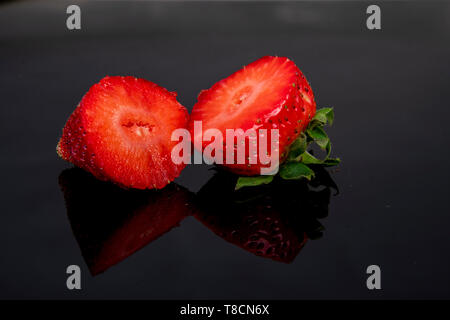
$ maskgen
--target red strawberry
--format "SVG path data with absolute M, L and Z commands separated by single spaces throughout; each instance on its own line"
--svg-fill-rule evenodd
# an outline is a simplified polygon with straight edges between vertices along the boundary
M 222 133 L 226 145 L 226 129 L 241 129 L 245 131 L 252 128 L 258 133 L 258 129 L 275 129 L 279 129 L 279 151 L 280 163 L 285 159 L 290 145 L 307 126 L 310 120 L 315 114 L 316 106 L 313 93 L 309 84 L 294 62 L 284 57 L 278 57 L 266 56 L 244 67 L 227 78 L 216 83 L 209 89 L 201 92 L 191 114 L 189 127 L 191 132 L 191 136 L 195 138 L 194 121 L 202 121 L 203 132 L 211 128 L 219 129 Z M 235 173 L 246 175 L 259 175 L 261 172 L 260 167 L 265 166 L 260 162 L 259 155 L 251 155 L 256 158 L 257 164 L 249 164 L 249 139 L 246 137 L 246 145 L 245 164 L 225 164 L 225 156 L 223 161 L 225 166 Z M 236 140 L 229 143 L 233 146 L 237 155 Z M 202 143 L 202 152 L 210 142 L 206 141 Z M 270 156 L 270 140 L 268 140 L 268 150 Z
M 83 256 L 92 274 L 96 275 L 121 261 L 175 227 L 186 217 L 192 214 L 195 210 L 191 203 L 192 194 L 174 183 L 161 190 L 125 190 L 111 183 L 97 180 L 93 176 L 78 168 L 72 168 L 63 171 L 60 175 L 59 180 L 60 186 L 64 194 L 68 217 L 75 237 L 79 245 Z
M 173 130 L 186 127 L 188 119 L 188 112 L 176 99 L 176 93 L 171 92 L 149 81 L 132 77 L 126 77 L 115 76 L 105 78 L 90 88 L 65 125 L 62 136 L 57 147 L 58 154 L 64 159 L 90 172 L 96 177 L 102 180 L 110 180 L 121 186 L 140 189 L 155 188 L 162 188 L 177 177 L 185 166 L 184 164 L 175 165 L 171 159 L 171 150 L 178 142 L 171 141 L 171 135 Z

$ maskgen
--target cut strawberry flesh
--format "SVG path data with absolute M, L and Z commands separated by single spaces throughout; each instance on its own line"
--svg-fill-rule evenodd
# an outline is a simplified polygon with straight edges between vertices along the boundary
M 201 107 L 193 112 L 194 117 L 201 116 L 204 128 L 231 129 L 249 127 L 250 124 L 254 124 L 256 119 L 267 116 L 274 110 L 274 106 L 279 106 L 286 98 L 293 83 L 296 83 L 296 71 L 298 70 L 294 63 L 286 58 L 268 59 L 272 57 L 268 57 L 259 60 L 249 65 L 238 71 L 229 77 L 217 83 L 209 90 L 202 93 L 199 97 L 199 103 Z
M 72 128 L 70 119 L 66 126 L 63 135 L 63 140 L 67 135 L 75 130 L 78 134 L 82 130 L 82 140 L 87 151 L 91 152 L 91 156 L 95 158 L 95 164 L 87 169 L 100 178 L 113 181 L 124 186 L 142 189 L 147 188 L 161 188 L 178 176 L 185 165 L 175 165 L 171 160 L 171 150 L 178 142 L 171 142 L 171 135 L 173 130 L 186 127 L 188 115 L 186 109 L 177 102 L 175 95 L 151 82 L 131 77 L 106 77 L 100 83 L 93 86 L 85 96 L 79 106 L 80 128 Z M 86 157 L 78 153 L 69 155 L 69 160 L 82 167 Z
M 246 135 L 245 159 L 248 163 L 227 163 L 223 160 L 223 165 L 235 173 L 245 175 L 260 175 L 262 167 L 267 167 L 265 160 L 261 159 L 258 151 L 250 152 L 248 145 L 260 145 L 261 139 L 265 139 L 267 146 L 266 155 L 271 157 L 272 151 L 278 154 L 278 162 L 282 162 L 286 157 L 290 145 L 306 128 L 308 123 L 315 113 L 315 105 L 313 93 L 307 81 L 294 62 L 284 57 L 278 57 L 266 56 L 252 63 L 213 85 L 210 89 L 201 92 L 191 114 L 189 128 L 194 141 L 195 148 L 201 148 L 197 141 L 202 141 L 201 147 L 203 151 L 210 143 L 209 139 L 203 139 L 202 135 L 209 129 L 218 129 L 222 134 L 223 142 L 226 147 L 231 146 L 236 151 L 236 141 L 227 141 L 227 129 L 236 130 L 241 128 Z M 196 121 L 202 121 L 202 130 L 194 130 Z M 279 138 L 271 132 L 272 128 L 278 130 Z

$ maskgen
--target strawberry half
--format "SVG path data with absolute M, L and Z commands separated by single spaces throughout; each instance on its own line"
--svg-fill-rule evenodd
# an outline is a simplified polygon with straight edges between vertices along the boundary
M 62 136 L 57 147 L 58 154 L 64 159 L 90 172 L 97 178 L 114 182 L 120 186 L 141 189 L 155 188 L 160 189 L 175 179 L 186 165 L 184 164 L 175 165 L 171 159 L 171 150 L 179 142 L 171 141 L 172 131 L 178 128 L 186 128 L 188 120 L 188 112 L 176 99 L 176 93 L 171 92 L 149 81 L 132 77 L 113 76 L 105 78 L 90 88 L 68 120 L 63 130 Z
M 297 66 L 289 58 L 281 57 L 266 56 L 244 67 L 227 78 L 216 83 L 209 89 L 201 92 L 191 114 L 189 128 L 194 141 L 203 141 L 201 146 L 202 152 L 211 141 L 204 141 L 194 129 L 194 121 L 202 121 L 202 132 L 212 128 L 218 129 L 222 133 L 224 146 L 227 144 L 226 137 L 226 129 L 242 129 L 244 132 L 253 128 L 259 137 L 259 129 L 266 129 L 269 137 L 268 146 L 268 152 L 270 157 L 271 144 L 270 129 L 279 129 L 279 163 L 283 162 L 287 155 L 291 143 L 306 129 L 311 118 L 315 115 L 316 107 L 313 93 L 309 84 Z M 260 175 L 262 166 L 267 167 L 259 160 L 259 154 L 250 154 L 249 147 L 250 139 L 247 135 L 246 139 L 245 164 L 228 164 L 223 156 L 223 165 L 239 175 Z M 237 153 L 236 139 L 228 144 L 234 147 L 235 156 Z M 254 165 L 249 163 L 250 157 L 256 157 Z

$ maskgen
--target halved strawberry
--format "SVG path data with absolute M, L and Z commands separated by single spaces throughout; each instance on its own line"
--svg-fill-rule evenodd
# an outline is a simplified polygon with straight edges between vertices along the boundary
M 171 159 L 171 150 L 178 142 L 171 141 L 171 135 L 173 130 L 186 127 L 188 119 L 188 112 L 176 99 L 176 93 L 171 92 L 149 81 L 132 77 L 114 76 L 105 78 L 90 88 L 65 125 L 62 136 L 57 147 L 58 154 L 64 159 L 90 172 L 99 179 L 112 181 L 124 187 L 141 189 L 154 188 L 161 189 L 179 175 L 185 164 L 175 165 Z
M 284 57 L 266 56 L 244 67 L 227 78 L 216 83 L 209 89 L 201 92 L 191 114 L 189 128 L 193 139 L 200 140 L 199 132 L 194 132 L 194 121 L 202 121 L 203 134 L 208 129 L 215 128 L 221 131 L 226 146 L 226 129 L 241 129 L 245 131 L 253 128 L 259 136 L 259 129 L 266 129 L 269 136 L 268 151 L 270 157 L 271 144 L 270 129 L 279 129 L 279 161 L 281 162 L 285 159 L 289 146 L 306 128 L 310 120 L 315 114 L 316 106 L 313 93 L 310 86 L 300 70 L 292 61 Z M 224 155 L 223 160 L 224 165 L 234 172 L 243 175 L 260 175 L 262 164 L 258 154 L 250 154 L 249 149 L 250 138 L 246 137 L 246 145 L 245 164 L 226 164 Z M 228 145 L 234 145 L 235 155 L 237 154 L 236 139 Z M 201 146 L 203 151 L 210 142 L 205 140 Z M 256 164 L 249 164 L 250 157 L 255 157 Z

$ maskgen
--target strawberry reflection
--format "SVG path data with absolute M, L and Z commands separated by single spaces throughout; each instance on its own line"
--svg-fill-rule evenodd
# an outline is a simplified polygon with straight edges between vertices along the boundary
M 295 181 L 275 180 L 270 184 L 257 187 L 244 188 L 238 191 L 234 191 L 237 177 L 226 172 L 219 171 L 198 193 L 196 201 L 200 213 L 195 214 L 196 218 L 215 233 L 227 241 L 236 245 L 256 255 L 287 263 L 292 262 L 309 239 L 315 239 L 322 236 L 323 227 L 318 220 L 327 216 L 330 197 L 332 188 L 337 191 L 337 186 L 323 167 L 315 168 L 316 178 L 310 182 L 302 181 Z
M 110 183 L 97 180 L 90 174 L 78 168 L 66 169 L 60 174 L 59 182 L 65 198 L 67 212 L 72 229 L 91 274 L 96 275 L 116 264 L 179 224 L 185 217 L 191 214 L 191 194 L 186 190 L 173 183 L 160 191 L 126 190 L 118 187 Z
M 194 196 L 187 190 L 173 183 L 159 191 L 126 190 L 108 182 L 100 181 L 85 171 L 77 168 L 65 170 L 59 176 L 60 186 L 64 194 L 68 216 L 74 234 L 91 274 L 96 275 L 116 264 L 178 225 L 185 217 L 192 215 L 220 237 L 256 255 L 287 263 L 292 262 L 309 239 L 316 239 L 322 235 L 323 227 L 318 220 L 327 216 L 331 191 L 338 188 L 326 170 L 320 167 L 315 169 L 316 178 L 310 182 L 274 180 L 271 184 L 234 191 L 237 177 L 227 172 L 218 171 L 208 183 Z

